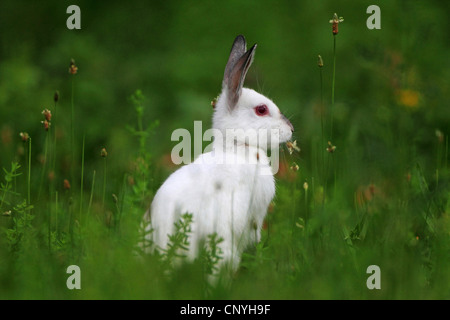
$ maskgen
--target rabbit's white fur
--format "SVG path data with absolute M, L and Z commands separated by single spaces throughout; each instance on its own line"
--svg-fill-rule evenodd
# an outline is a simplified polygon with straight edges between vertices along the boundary
M 229 263 L 234 271 L 238 267 L 242 251 L 251 244 L 259 242 L 263 223 L 268 207 L 275 194 L 275 183 L 266 151 L 267 147 L 252 140 L 241 141 L 237 137 L 232 145 L 218 139 L 213 142 L 213 151 L 202 154 L 191 164 L 181 167 L 168 178 L 156 193 L 146 219 L 150 219 L 150 227 L 154 231 L 149 235 L 155 246 L 160 249 L 167 249 L 168 235 L 174 232 L 174 223 L 185 213 L 191 213 L 193 217 L 188 255 L 193 260 L 198 253 L 200 241 L 213 233 L 224 239 L 218 246 L 222 249 L 223 263 Z M 252 61 L 256 45 L 246 52 L 245 39 L 239 35 L 235 40 L 225 72 L 222 92 L 216 103 L 213 119 L 213 128 L 220 130 L 225 138 L 227 129 L 267 129 L 275 129 L 279 134 L 279 142 L 285 142 L 291 138 L 293 128 L 289 121 L 281 114 L 277 106 L 269 99 L 253 90 L 242 87 L 246 72 Z M 263 116 L 258 116 L 255 111 L 255 106 L 266 105 L 270 114 Z

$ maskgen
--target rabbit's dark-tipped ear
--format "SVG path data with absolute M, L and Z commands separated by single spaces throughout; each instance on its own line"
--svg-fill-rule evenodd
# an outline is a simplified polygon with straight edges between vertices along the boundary
M 255 54 L 256 44 L 251 47 L 247 52 L 246 49 L 246 42 L 244 36 L 240 35 L 235 38 L 225 70 L 222 88 L 227 91 L 228 101 L 228 105 L 231 109 L 234 108 L 241 94 L 245 78 L 245 77 L 252 62 Z
M 246 41 L 244 36 L 242 35 L 238 35 L 235 39 L 234 41 L 231 49 L 229 58 L 225 69 L 223 83 L 225 86 L 227 83 L 229 74 L 230 74 L 233 67 L 239 59 L 243 56 L 246 51 Z

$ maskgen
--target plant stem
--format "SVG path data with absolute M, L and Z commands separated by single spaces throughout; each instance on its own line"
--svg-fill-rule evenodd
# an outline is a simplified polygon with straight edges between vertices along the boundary
M 334 186 L 333 197 L 337 196 L 336 195 L 336 184 L 337 186 L 336 182 L 337 178 L 336 165 L 335 160 L 336 156 L 335 155 L 331 158 L 333 158 L 333 162 L 334 174 Z
M 447 168 L 448 160 L 448 136 L 447 134 L 446 139 L 445 155 L 444 157 L 445 165 L 444 167 Z
M 56 147 L 57 143 L 56 134 L 56 116 L 57 104 L 56 100 L 54 105 L 53 124 L 53 147 L 52 152 L 53 150 L 53 155 L 51 163 L 51 170 L 53 174 L 53 178 L 51 182 L 50 189 L 51 190 L 50 193 L 52 194 L 55 190 L 55 177 L 56 157 Z
M 74 78 L 72 75 L 72 79 L 71 98 L 71 181 L 74 181 Z
M 330 118 L 331 116 L 330 123 L 331 121 L 330 128 L 330 140 L 328 141 L 332 141 L 333 137 L 333 118 L 334 118 L 333 114 L 334 110 L 335 94 L 335 90 L 336 60 L 336 34 L 333 34 L 333 68 L 332 89 L 331 105 Z M 336 169 L 335 164 L 333 159 L 334 181 L 334 193 L 335 195 L 336 187 Z M 332 152 L 331 154 L 330 152 L 329 157 L 333 157 Z M 327 166 L 327 178 L 328 176 L 328 164 Z M 329 160 L 328 163 L 329 165 Z
M 55 196 L 55 231 L 57 235 L 58 227 L 58 191 L 56 191 Z
M 94 188 L 95 182 L 96 171 L 94 169 L 93 174 L 93 176 L 92 181 L 90 197 L 89 202 L 87 213 L 89 215 L 93 199 Z
M 84 158 L 85 140 L 85 135 L 83 135 L 82 151 L 81 166 L 81 173 L 80 192 L 80 219 L 81 221 L 82 213 L 83 195 L 83 189 L 84 171 Z
M 48 147 L 49 133 L 47 130 L 45 140 L 45 145 L 44 150 L 45 148 L 44 155 L 43 166 L 41 174 L 40 185 L 39 183 L 38 200 L 40 199 L 40 198 L 42 187 L 45 176 L 47 161 Z
M 324 126 L 323 115 L 324 111 L 323 94 L 323 81 L 322 68 L 319 68 L 320 72 L 320 86 L 321 104 L 320 108 L 321 118 L 321 141 L 322 161 L 322 171 L 324 167 L 324 158 L 323 154 L 324 149 L 323 146 L 324 136 Z M 323 175 L 323 170 L 322 173 Z
M 105 201 L 106 183 L 106 178 L 107 166 L 106 157 L 104 157 L 104 162 L 103 179 L 103 184 L 102 199 L 102 203 L 103 209 L 105 205 Z
M 312 207 L 314 212 L 315 207 L 315 203 L 314 198 L 316 193 L 315 192 L 315 184 L 314 177 L 311 177 L 312 191 Z M 307 217 L 308 219 L 308 216 Z
M 126 191 L 126 175 L 125 173 L 123 179 L 122 190 L 120 196 L 119 203 L 120 201 L 120 207 L 117 203 L 118 214 L 117 225 L 117 231 L 120 231 L 120 226 L 123 209 L 124 199 Z
M 31 182 L 30 184 L 31 178 L 31 137 L 29 138 L 28 155 L 28 168 L 27 187 L 27 193 L 28 205 L 32 204 L 31 203 L 31 191 L 30 193 L 31 187 Z
M 294 230 L 295 230 L 296 206 L 297 201 L 300 201 L 300 199 L 296 199 L 296 197 L 295 197 L 298 186 L 297 182 L 299 178 L 300 177 L 296 177 L 296 178 L 294 181 L 294 186 L 291 193 L 292 203 L 291 223 L 291 239 L 293 239 Z M 299 206 L 300 208 L 300 203 Z
M 305 221 L 308 221 L 308 188 L 305 188 Z
M 330 170 L 330 158 L 333 156 L 330 154 L 328 154 L 328 158 L 326 168 L 325 179 L 323 195 L 323 207 L 324 205 L 326 196 L 328 189 L 328 177 Z
M 48 204 L 48 242 L 49 252 L 51 252 L 51 207 L 49 202 Z
M 323 94 L 323 76 L 322 67 L 319 68 L 320 72 L 320 88 L 321 104 L 320 108 L 321 120 L 321 147 L 320 151 L 322 160 L 322 169 L 321 176 L 323 180 L 323 184 L 327 183 L 326 182 L 325 169 L 325 164 L 324 155 L 325 151 L 324 144 L 324 124 L 323 115 L 324 111 Z M 322 198 L 323 196 L 322 203 L 323 205 L 325 201 L 325 193 L 323 193 Z
M 69 230 L 71 249 L 71 258 L 73 258 L 74 254 L 74 245 L 73 226 L 73 200 L 69 193 L 68 203 L 69 217 Z
M 333 35 L 333 68 L 332 87 L 331 107 L 331 118 L 330 141 L 332 141 L 333 133 L 333 117 L 335 93 L 335 81 L 336 53 L 336 35 Z

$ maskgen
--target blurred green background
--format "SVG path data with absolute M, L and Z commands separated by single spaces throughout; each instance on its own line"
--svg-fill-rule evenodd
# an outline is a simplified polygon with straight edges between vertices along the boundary
M 145 125 L 159 119 L 159 126 L 149 138 L 147 146 L 154 160 L 154 190 L 173 169 L 167 158 L 176 142 L 169 141 L 172 131 L 177 128 L 193 129 L 193 120 L 202 120 L 204 130 L 210 126 L 212 113 L 211 100 L 219 94 L 223 73 L 231 45 L 236 35 L 244 34 L 249 45 L 258 43 L 255 59 L 244 84 L 271 98 L 290 119 L 296 129 L 294 137 L 301 149 L 300 155 L 283 157 L 285 169 L 295 160 L 300 167 L 297 188 L 323 174 L 320 168 L 321 106 L 320 75 L 316 60 L 319 53 L 323 58 L 323 97 L 327 131 L 330 118 L 333 52 L 333 37 L 329 21 L 335 11 L 344 18 L 336 39 L 336 72 L 333 145 L 337 145 L 335 171 L 337 191 L 329 208 L 354 222 L 350 212 L 362 196 L 367 202 L 367 186 L 375 186 L 382 199 L 378 210 L 389 212 L 390 217 L 373 224 L 372 244 L 388 232 L 383 221 L 395 222 L 395 215 L 403 204 L 420 196 L 404 197 L 406 180 L 415 174 L 427 181 L 430 200 L 436 204 L 437 224 L 442 226 L 439 241 L 448 241 L 448 153 L 450 76 L 449 5 L 448 1 L 234 1 L 22 1 L 2 0 L 0 6 L 0 166 L 8 168 L 14 158 L 26 167 L 23 146 L 18 134 L 26 130 L 33 139 L 33 163 L 37 168 L 44 152 L 45 133 L 40 122 L 43 108 L 54 110 L 53 94 L 57 89 L 60 94 L 55 122 L 58 140 L 57 186 L 62 190 L 62 180 L 69 177 L 68 159 L 70 152 L 69 135 L 72 89 L 74 102 L 76 157 L 79 162 L 83 134 L 85 138 L 85 186 L 91 186 L 93 169 L 102 169 L 101 147 L 108 149 L 108 196 L 120 189 L 124 173 L 131 170 L 139 145 L 126 126 L 136 126 L 136 114 L 129 97 L 139 88 L 145 96 Z M 341 284 L 352 277 L 348 274 L 333 286 L 313 277 L 308 287 L 313 298 L 360 298 L 358 290 L 346 292 Z M 280 209 L 287 205 L 292 182 L 283 171 L 277 177 L 280 183 L 276 201 Z M 254 278 L 245 278 L 235 291 L 216 293 L 220 297 L 265 297 L 266 286 L 255 294 L 242 288 Z M 366 7 L 375 3 L 381 7 L 381 30 L 368 30 Z M 81 8 L 81 30 L 68 30 L 66 7 L 75 3 Z M 439 250 L 444 281 L 450 279 L 448 244 Z M 380 296 L 391 298 L 415 297 L 424 298 L 417 290 L 408 295 L 400 289 Z M 418 236 L 415 222 L 405 225 L 399 223 L 412 242 Z M 275 297 L 286 298 L 308 297 L 308 293 L 299 294 L 293 287 Z M 74 58 L 79 72 L 74 77 L 68 73 L 70 58 Z M 9 284 L 16 297 L 40 297 L 39 293 L 28 295 Z M 316 220 L 324 225 L 342 220 L 325 215 Z M 183 297 L 169 292 L 152 293 L 153 298 Z M 450 297 L 448 288 L 444 286 L 434 295 L 438 298 Z M 324 267 L 318 271 L 336 279 L 335 271 Z M 94 291 L 89 297 L 122 297 Z M 38 182 L 40 171 L 32 170 L 32 178 Z M 8 254 L 2 254 L 2 266 L 8 265 Z M 336 241 L 332 233 L 321 240 Z M 0 297 L 10 298 L 6 288 Z M 151 194 L 142 207 L 150 205 Z M 50 292 L 43 297 L 55 298 Z M 401 268 L 409 269 L 407 261 Z M 339 286 L 334 293 L 326 292 Z M 300 210 L 297 216 L 306 217 Z
M 70 112 L 71 78 L 67 70 L 72 57 L 79 68 L 75 81 L 75 101 L 76 135 L 86 134 L 87 150 L 94 150 L 101 145 L 108 146 L 111 155 L 126 159 L 130 145 L 124 125 L 133 123 L 135 115 L 127 99 L 138 88 L 148 98 L 146 120 L 160 119 L 160 128 L 151 145 L 157 154 L 171 150 L 170 135 L 173 129 L 181 127 L 192 129 L 194 120 L 201 120 L 209 125 L 212 112 L 209 102 L 219 93 L 224 68 L 233 39 L 238 34 L 244 34 L 249 44 L 258 43 L 256 58 L 245 84 L 272 98 L 291 119 L 296 128 L 296 137 L 307 155 L 308 142 L 317 131 L 317 104 L 320 100 L 319 72 L 316 62 L 318 53 L 324 58 L 324 103 L 330 102 L 333 43 L 329 21 L 335 11 L 344 17 L 337 40 L 336 91 L 336 108 L 335 113 L 336 139 L 349 140 L 373 151 L 366 165 L 370 168 L 388 170 L 397 159 L 384 147 L 406 138 L 418 145 L 417 153 L 430 153 L 435 129 L 448 130 L 449 117 L 448 106 L 444 99 L 449 89 L 448 49 L 448 3 L 440 1 L 380 1 L 382 30 L 369 30 L 366 26 L 366 9 L 372 2 L 347 3 L 343 1 L 281 1 L 236 1 L 218 2 L 204 1 L 128 2 L 77 2 L 81 10 L 81 30 L 68 30 L 66 8 L 72 3 L 63 1 L 35 2 L 1 1 L 0 97 L 2 128 L 10 128 L 15 140 L 19 131 L 28 131 L 37 143 L 41 143 L 40 111 L 53 106 L 53 92 L 59 89 L 61 114 Z M 338 146 L 355 161 L 361 156 L 359 150 L 345 149 L 349 142 Z M 418 101 L 410 105 L 402 103 L 401 97 L 409 94 L 418 95 Z M 8 157 L 2 156 L 2 166 L 9 162 Z

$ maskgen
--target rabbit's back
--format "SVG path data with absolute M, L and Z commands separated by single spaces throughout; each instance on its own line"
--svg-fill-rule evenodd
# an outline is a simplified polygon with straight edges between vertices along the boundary
M 151 225 L 153 229 L 153 241 L 159 248 L 166 249 L 170 234 L 174 231 L 174 223 L 185 213 L 193 214 L 192 230 L 190 240 L 189 256 L 194 258 L 197 253 L 199 241 L 210 234 L 216 233 L 223 238 L 222 251 L 232 250 L 236 255 L 252 242 L 259 241 L 260 230 L 269 204 L 275 194 L 275 183 L 269 167 L 267 157 L 261 155 L 259 161 L 255 163 L 236 162 L 236 154 L 224 154 L 218 155 L 211 152 L 200 155 L 194 162 L 179 169 L 168 178 L 156 194 L 151 207 Z

